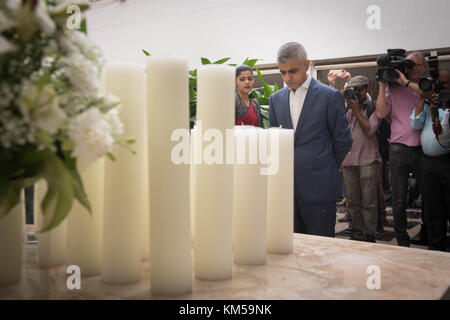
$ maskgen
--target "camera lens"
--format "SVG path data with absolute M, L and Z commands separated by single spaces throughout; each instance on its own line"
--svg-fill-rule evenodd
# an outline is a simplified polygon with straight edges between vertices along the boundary
M 344 97 L 344 98 L 349 99 L 354 99 L 356 97 L 354 89 L 351 87 L 346 89 L 345 89 L 343 93 Z
M 433 86 L 432 81 L 426 78 L 421 78 L 419 81 L 419 87 L 421 91 L 429 91 L 433 89 Z

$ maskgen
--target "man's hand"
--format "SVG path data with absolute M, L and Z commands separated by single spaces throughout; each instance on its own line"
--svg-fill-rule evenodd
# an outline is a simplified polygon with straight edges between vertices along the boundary
M 339 75 L 337 76 L 347 82 L 351 80 L 351 74 L 347 71 L 345 69 L 341 69 L 341 71 Z
M 438 96 L 438 94 L 432 92 L 430 99 L 431 101 L 431 109 L 439 109 L 440 107 L 440 102 Z
M 330 71 L 327 76 L 330 86 L 334 87 L 335 83 L 336 78 L 337 80 L 338 75 L 335 73 Z
M 402 72 L 396 69 L 395 70 L 398 76 L 395 80 L 395 82 L 403 86 L 405 86 L 408 81 L 408 80 Z
M 359 102 L 357 98 L 353 99 L 345 99 L 345 101 L 347 105 L 350 109 L 355 112 L 355 110 L 359 110 Z

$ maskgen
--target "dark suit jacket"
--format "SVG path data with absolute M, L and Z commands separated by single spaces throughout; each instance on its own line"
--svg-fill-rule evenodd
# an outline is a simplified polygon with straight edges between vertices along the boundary
M 349 125 L 345 117 L 345 110 L 344 99 L 339 91 L 326 85 L 318 83 L 315 79 L 311 79 L 294 137 L 294 167 L 295 197 L 308 203 L 315 204 L 336 201 L 338 194 L 338 169 L 346 155 L 351 148 L 352 140 Z M 271 127 L 293 128 L 290 112 L 289 101 L 289 89 L 287 86 L 270 96 L 270 109 L 269 118 Z

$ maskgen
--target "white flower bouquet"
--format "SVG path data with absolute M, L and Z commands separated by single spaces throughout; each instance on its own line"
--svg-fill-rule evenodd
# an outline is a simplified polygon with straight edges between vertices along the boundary
M 129 149 L 133 139 L 121 139 L 123 127 L 118 115 L 119 101 L 115 97 L 100 93 L 102 69 L 104 65 L 100 51 L 86 36 L 84 18 L 79 29 L 68 28 L 69 6 L 77 6 L 82 13 L 88 7 L 86 2 L 38 0 L 1 0 L 0 5 L 0 219 L 18 204 L 21 190 L 41 179 L 46 179 L 49 188 L 41 204 L 44 214 L 52 215 L 50 222 L 42 231 L 48 231 L 65 219 L 75 198 L 90 211 L 90 207 L 77 167 L 88 165 L 105 154 L 113 160 L 112 147 L 117 144 Z

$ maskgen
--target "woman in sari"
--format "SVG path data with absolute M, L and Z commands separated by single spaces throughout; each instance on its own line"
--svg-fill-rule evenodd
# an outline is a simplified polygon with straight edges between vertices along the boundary
M 235 97 L 235 125 L 248 125 L 260 127 L 262 126 L 261 108 L 256 100 L 250 99 L 249 94 L 253 88 L 254 83 L 253 72 L 249 66 L 245 65 L 242 65 L 236 68 L 236 85 L 237 89 Z

